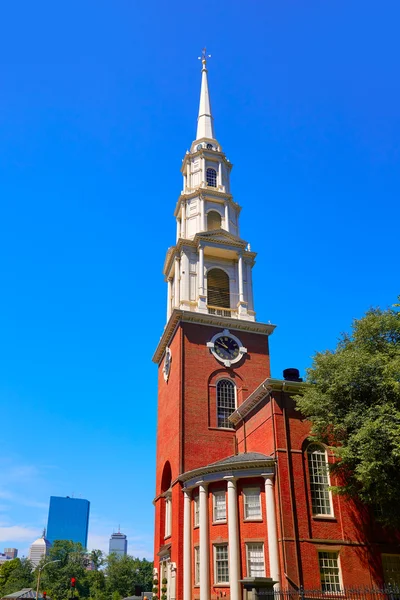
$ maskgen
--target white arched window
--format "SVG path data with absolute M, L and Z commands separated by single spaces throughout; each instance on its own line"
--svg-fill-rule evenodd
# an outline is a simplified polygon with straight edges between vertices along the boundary
M 221 428 L 234 428 L 233 424 L 229 421 L 229 417 L 236 408 L 236 390 L 235 385 L 231 380 L 223 379 L 217 382 L 216 390 L 217 402 L 217 426 Z
M 213 268 L 207 272 L 207 304 L 212 307 L 230 308 L 230 286 L 229 277 L 226 272 L 221 269 Z
M 328 467 L 328 463 L 325 449 L 321 446 L 317 444 L 311 444 L 307 449 L 308 462 L 312 508 L 313 515 L 332 515 L 331 495 L 329 489 L 330 485 Z
M 207 168 L 206 171 L 206 177 L 207 185 L 211 187 L 216 187 L 217 185 L 217 174 L 215 169 L 211 168 Z

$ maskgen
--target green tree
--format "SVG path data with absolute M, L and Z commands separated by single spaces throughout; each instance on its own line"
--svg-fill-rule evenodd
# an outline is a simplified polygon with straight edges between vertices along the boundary
M 34 577 L 32 571 L 32 565 L 30 561 L 26 559 L 15 558 L 15 559 L 5 562 L 0 568 L 0 597 L 20 590 L 24 588 L 34 587 Z
M 90 589 L 89 590 L 90 582 L 86 568 L 87 560 L 82 545 L 71 541 L 61 540 L 56 540 L 50 550 L 48 555 L 42 559 L 39 567 L 48 562 L 57 560 L 58 562 L 50 564 L 42 571 L 41 580 L 41 590 L 45 590 L 53 600 L 64 600 L 70 596 L 70 582 L 72 577 L 76 577 L 76 591 L 79 596 L 83 598 L 89 597 Z
M 342 335 L 335 350 L 318 353 L 314 356 L 312 367 L 308 371 L 303 395 L 296 397 L 297 407 L 312 423 L 312 438 L 331 447 L 337 459 L 331 469 L 337 474 L 339 484 L 333 490 L 360 499 L 363 503 L 378 508 L 378 517 L 385 525 L 400 527 L 400 512 L 397 507 L 400 494 L 400 372 L 400 314 L 395 307 L 384 310 L 371 308 L 360 320 L 354 320 L 351 333 Z
M 106 572 L 107 586 L 108 593 L 114 598 L 115 592 L 118 592 L 122 598 L 128 596 L 133 595 L 135 590 L 135 586 L 141 586 L 144 591 L 152 591 L 152 585 L 153 563 L 145 559 L 141 560 L 128 555 L 120 557 L 113 553 L 108 556 Z

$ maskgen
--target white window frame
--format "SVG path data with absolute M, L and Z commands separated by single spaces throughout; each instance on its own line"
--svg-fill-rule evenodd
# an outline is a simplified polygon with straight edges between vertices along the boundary
M 229 548 L 228 543 L 224 543 L 220 544 L 215 544 L 213 545 L 214 563 L 214 585 L 229 585 Z M 221 548 L 219 547 L 225 547 L 226 549 L 226 553 L 227 575 L 227 580 L 225 581 L 218 581 L 217 558 L 217 548 Z
M 244 521 L 263 521 L 262 514 L 262 507 L 261 492 L 261 488 L 256 486 L 251 487 L 243 487 L 243 509 Z M 246 497 L 250 492 L 254 492 L 258 492 L 259 500 L 259 515 L 255 516 L 247 516 L 246 513 L 247 506 L 248 506 Z
M 193 504 L 193 524 L 194 528 L 200 527 L 199 526 L 199 507 L 200 509 L 199 502 L 199 495 L 195 496 L 194 495 Z
M 244 545 L 246 545 L 246 567 L 247 577 L 264 577 L 266 576 L 265 571 L 265 559 L 264 542 L 248 542 Z M 250 547 L 261 546 L 262 551 L 263 563 L 263 574 L 261 575 L 254 575 L 251 573 L 250 564 Z
M 339 594 L 343 592 L 343 586 L 341 568 L 339 551 L 337 550 L 318 549 L 318 563 L 320 579 L 321 589 L 324 593 Z M 337 566 L 333 568 L 338 569 L 337 573 L 338 581 L 334 583 L 330 582 L 326 583 L 326 581 L 323 582 L 322 574 L 322 569 L 320 559 L 323 558 L 329 560 L 337 560 Z M 333 585 L 338 585 L 340 589 L 324 589 L 323 587 L 325 584 L 326 586 Z M 325 555 L 332 555 L 322 557 L 323 553 Z
M 172 511 L 172 503 L 171 492 L 168 492 L 165 496 L 165 521 L 164 534 L 164 538 L 167 538 L 171 536 Z
M 226 491 L 224 490 L 217 490 L 212 493 L 213 499 L 213 523 L 226 523 L 227 519 L 227 512 Z M 225 514 L 224 518 L 217 518 L 216 512 L 217 506 L 217 498 L 223 498 L 224 500 Z
M 234 407 L 231 413 L 229 414 L 231 414 L 236 410 L 237 406 L 237 387 L 234 381 L 227 377 L 223 377 L 216 382 L 216 412 L 217 426 L 219 429 L 223 429 L 234 430 L 234 426 L 232 423 L 232 425 L 228 427 L 220 425 L 219 424 L 219 415 L 218 394 L 218 390 L 219 384 L 223 382 L 224 381 L 228 381 L 233 385 L 234 395 Z
M 200 550 L 199 546 L 195 546 L 194 549 L 194 585 L 199 587 L 200 583 Z
M 312 442 L 314 443 L 309 444 L 306 450 L 310 492 L 311 498 L 311 505 L 312 515 L 315 517 L 334 517 L 332 497 L 331 489 L 327 489 L 331 486 L 329 471 L 329 465 L 327 451 L 322 445 Z M 311 464 L 310 466 L 312 452 L 309 451 L 311 447 L 319 448 L 321 456 L 323 454 L 325 458 L 326 470 L 326 483 L 321 484 L 313 480 L 318 475 L 316 471 L 312 471 Z M 327 497 L 329 504 L 329 512 L 323 512 L 315 511 L 314 509 L 318 503 L 315 494 L 317 491 L 327 493 Z M 320 486 L 318 491 L 318 488 L 313 486 Z M 319 503 L 319 507 L 321 507 L 321 503 Z
M 385 585 L 400 586 L 400 554 L 390 553 L 382 553 L 381 555 L 382 563 L 382 567 Z M 396 570 L 394 571 L 395 575 L 394 580 L 390 578 L 390 571 L 387 570 L 387 563 L 389 559 L 395 560 L 392 562 L 396 562 L 396 558 L 398 564 Z M 386 566 L 384 565 L 386 561 Z

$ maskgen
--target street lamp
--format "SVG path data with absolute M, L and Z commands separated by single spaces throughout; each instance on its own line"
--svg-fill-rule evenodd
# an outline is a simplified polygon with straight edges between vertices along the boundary
M 53 560 L 46 563 L 40 568 L 38 570 L 38 576 L 36 594 L 36 600 L 38 600 L 38 598 L 40 582 L 41 571 L 48 565 L 54 563 L 59 562 L 62 560 L 60 559 L 56 559 L 58 560 Z

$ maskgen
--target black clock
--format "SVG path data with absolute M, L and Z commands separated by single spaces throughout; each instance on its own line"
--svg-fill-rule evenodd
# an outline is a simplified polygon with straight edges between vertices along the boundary
M 210 342 L 207 343 L 207 346 L 216 359 L 228 367 L 240 361 L 243 356 L 247 351 L 238 338 L 229 332 L 229 330 L 225 330 L 214 335 Z

